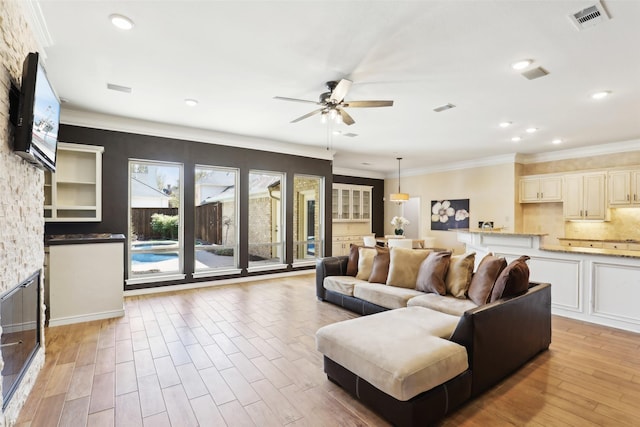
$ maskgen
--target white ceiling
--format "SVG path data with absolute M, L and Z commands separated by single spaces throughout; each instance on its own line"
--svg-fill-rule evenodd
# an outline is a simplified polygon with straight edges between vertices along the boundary
M 392 174 L 397 167 L 396 156 L 404 157 L 402 169 L 413 169 L 517 152 L 528 154 L 638 139 L 640 135 L 640 0 L 604 0 L 611 19 L 591 28 L 577 32 L 567 16 L 593 4 L 596 0 L 426 1 L 97 1 L 31 0 L 49 37 L 41 36 L 49 77 L 60 96 L 67 100 L 63 109 L 84 110 L 291 143 L 324 150 L 329 144 L 336 152 L 333 166 Z M 325 81 L 349 77 L 354 83 L 345 100 L 394 99 L 392 108 L 347 109 L 356 122 L 353 126 L 340 125 L 337 129 L 358 134 L 355 138 L 334 135 L 331 142 L 317 115 L 294 125 L 288 122 L 314 109 L 315 105 L 274 100 L 275 95 L 314 100 L 325 90 Z M 529 57 L 550 74 L 530 81 L 509 67 L 512 62 Z M 127 32 L 114 28 L 107 17 L 115 12 L 133 19 L 136 27 Z M 130 94 L 107 90 L 107 82 L 133 88 Z M 594 102 L 591 92 L 609 89 L 611 97 Z M 448 102 L 457 108 L 436 114 L 432 109 Z M 186 107 L 184 98 L 198 99 L 198 107 Z M 507 130 L 497 126 L 502 120 L 514 122 Z M 540 130 L 531 136 L 523 131 L 532 125 Z M 515 134 L 524 136 L 520 143 L 510 141 Z M 551 144 L 553 138 L 563 138 L 562 145 Z

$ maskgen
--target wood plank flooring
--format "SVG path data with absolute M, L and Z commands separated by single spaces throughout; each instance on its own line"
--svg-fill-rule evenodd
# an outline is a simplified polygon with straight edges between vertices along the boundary
M 47 348 L 45 365 L 17 421 L 19 426 L 252 426 L 384 426 L 389 424 L 326 379 L 322 369 L 322 358 L 315 348 L 314 334 L 319 327 L 356 316 L 336 306 L 316 301 L 314 276 L 310 274 L 243 284 L 126 298 L 126 315 L 121 318 L 45 329 Z M 554 316 L 552 346 L 516 373 L 446 418 L 441 424 L 445 426 L 484 426 L 507 425 L 547 426 L 640 426 L 640 335 Z

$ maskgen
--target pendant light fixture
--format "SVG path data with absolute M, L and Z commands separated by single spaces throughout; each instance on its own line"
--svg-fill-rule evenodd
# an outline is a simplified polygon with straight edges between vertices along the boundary
M 405 202 L 409 200 L 409 194 L 407 193 L 402 193 L 400 189 L 400 161 L 403 159 L 399 157 L 398 159 L 397 157 L 398 163 L 398 192 L 396 193 L 391 193 L 390 196 L 390 201 L 399 203 Z

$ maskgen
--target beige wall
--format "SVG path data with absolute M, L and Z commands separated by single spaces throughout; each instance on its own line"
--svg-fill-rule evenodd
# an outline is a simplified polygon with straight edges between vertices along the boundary
M 43 179 L 44 173 L 24 161 L 12 152 L 13 127 L 9 122 L 9 104 L 8 95 L 12 81 L 19 88 L 22 74 L 22 64 L 29 51 L 36 51 L 36 43 L 22 12 L 21 3 L 16 1 L 0 1 L 0 60 L 2 64 L 0 68 L 0 135 L 0 266 L 0 294 L 17 285 L 43 267 L 44 258 Z M 41 349 L 8 406 L 0 418 L 0 424 L 13 425 L 23 404 L 44 361 L 44 351 Z M 40 307 L 42 321 L 44 323 L 44 307 Z M 44 333 L 40 336 L 44 343 Z
M 516 163 L 505 164 L 449 171 L 401 178 L 401 190 L 407 192 L 413 197 L 420 197 L 421 223 L 420 237 L 432 236 L 436 238 L 436 246 L 453 249 L 457 252 L 464 251 L 464 246 L 458 243 L 455 231 L 431 231 L 431 201 L 447 199 L 470 199 L 470 226 L 475 227 L 480 220 L 493 220 L 496 227 L 502 227 L 511 231 L 519 231 L 522 226 L 516 186 Z M 393 228 L 389 221 L 395 215 L 402 215 L 402 206 L 385 201 L 385 234 L 393 234 Z M 387 201 L 390 193 L 397 191 L 398 183 L 397 179 L 386 179 L 385 184 L 385 197 Z

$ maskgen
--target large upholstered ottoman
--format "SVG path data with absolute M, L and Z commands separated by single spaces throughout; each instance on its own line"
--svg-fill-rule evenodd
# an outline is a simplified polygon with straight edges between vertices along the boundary
M 459 317 L 420 307 L 407 307 L 331 324 L 318 330 L 316 334 L 317 348 L 324 356 L 324 368 L 329 379 L 339 384 L 353 395 L 396 425 L 423 426 L 436 421 L 469 398 L 471 391 L 471 381 L 466 348 L 448 340 L 458 324 Z

